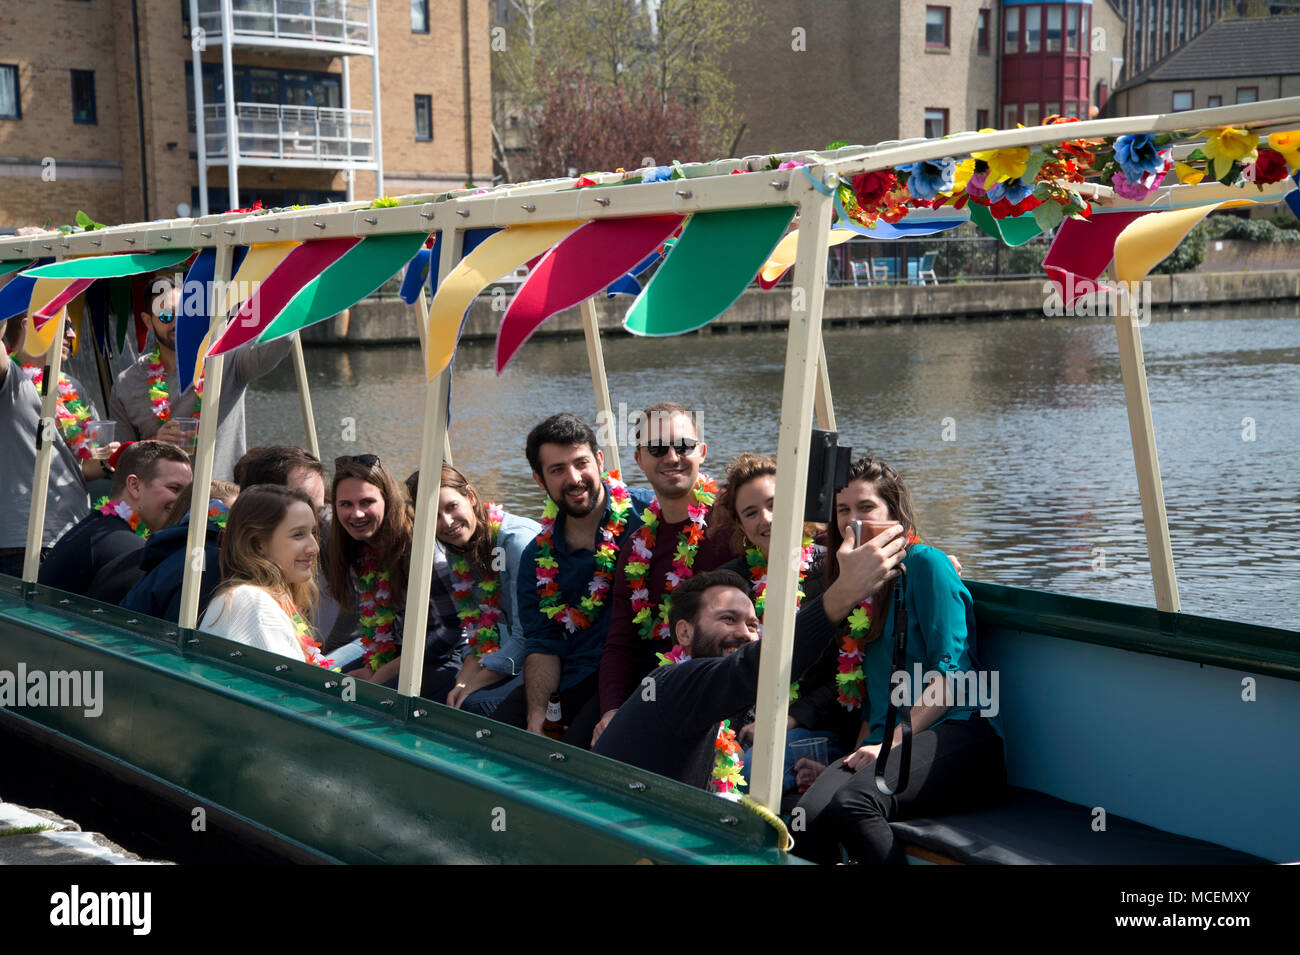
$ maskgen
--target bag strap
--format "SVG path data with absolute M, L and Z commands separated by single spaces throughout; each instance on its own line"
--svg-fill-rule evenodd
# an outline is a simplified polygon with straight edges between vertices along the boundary
M 875 765 L 875 783 L 877 790 L 888 797 L 907 789 L 909 779 L 912 733 L 910 706 L 898 707 L 894 705 L 891 692 L 885 723 L 881 750 Z M 892 672 L 906 672 L 906 653 L 907 621 L 903 594 L 906 570 L 900 567 L 904 572 L 897 579 L 893 594 L 894 616 L 894 644 Z M 899 775 L 896 787 L 890 788 L 885 778 L 888 759 L 892 748 L 896 720 L 901 721 L 900 758 Z

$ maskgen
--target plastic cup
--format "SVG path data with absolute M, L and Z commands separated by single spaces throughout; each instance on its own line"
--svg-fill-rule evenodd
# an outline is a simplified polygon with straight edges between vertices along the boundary
M 789 744 L 788 748 L 793 758 L 793 763 L 797 763 L 799 759 L 806 758 L 825 766 L 829 763 L 828 752 L 828 737 L 815 737 L 808 739 L 796 741 Z
M 87 422 L 84 428 L 84 433 L 91 447 L 92 456 L 98 460 L 106 460 L 110 455 L 112 450 L 108 447 L 115 439 L 115 421 L 109 420 L 92 420 Z
M 173 418 L 172 421 L 179 427 L 184 440 L 184 446 L 191 449 L 196 447 L 199 424 L 199 418 Z

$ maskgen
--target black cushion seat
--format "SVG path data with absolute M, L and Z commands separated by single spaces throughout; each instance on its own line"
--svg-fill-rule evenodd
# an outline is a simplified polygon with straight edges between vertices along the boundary
M 1028 864 L 1185 865 L 1268 865 L 1269 860 L 1201 840 L 1175 835 L 1107 812 L 1105 831 L 1093 831 L 1093 810 L 1031 790 L 1009 787 L 1006 801 L 992 808 L 931 818 L 918 818 L 890 823 L 897 837 L 909 846 L 915 846 L 963 864 L 1004 865 Z

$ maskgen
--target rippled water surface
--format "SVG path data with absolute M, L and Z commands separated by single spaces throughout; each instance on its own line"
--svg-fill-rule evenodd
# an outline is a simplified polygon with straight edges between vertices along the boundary
M 924 536 L 961 559 L 967 577 L 1150 606 L 1154 601 L 1113 325 L 1105 320 L 1047 319 L 1036 321 L 925 324 L 827 330 L 825 338 L 841 440 L 873 450 L 897 466 L 914 489 Z M 1300 320 L 1295 306 L 1253 306 L 1242 315 L 1227 309 L 1162 313 L 1142 332 L 1157 443 L 1183 610 L 1300 630 Z M 698 408 L 713 474 L 740 450 L 775 453 L 785 342 L 783 333 L 736 333 L 661 340 L 617 338 L 604 343 L 613 400 L 634 409 L 665 398 Z M 465 346 L 458 355 L 452 402 L 454 460 L 490 497 L 533 516 L 541 506 L 523 454 L 524 435 L 535 422 L 556 411 L 572 411 L 594 421 L 595 405 L 582 341 L 530 342 L 503 378 L 494 376 L 491 346 Z M 423 386 L 418 348 L 309 348 L 307 361 L 323 458 L 374 451 L 402 477 L 418 464 Z M 249 391 L 248 444 L 303 442 L 292 369 L 287 362 Z M 625 477 L 642 479 L 625 447 Z M 356 440 L 343 440 L 352 421 Z

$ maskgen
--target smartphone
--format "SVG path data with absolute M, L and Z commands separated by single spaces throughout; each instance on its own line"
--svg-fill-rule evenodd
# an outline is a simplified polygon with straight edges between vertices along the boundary
M 852 520 L 849 526 L 853 534 L 855 546 L 861 546 L 863 542 L 864 524 L 862 520 Z

